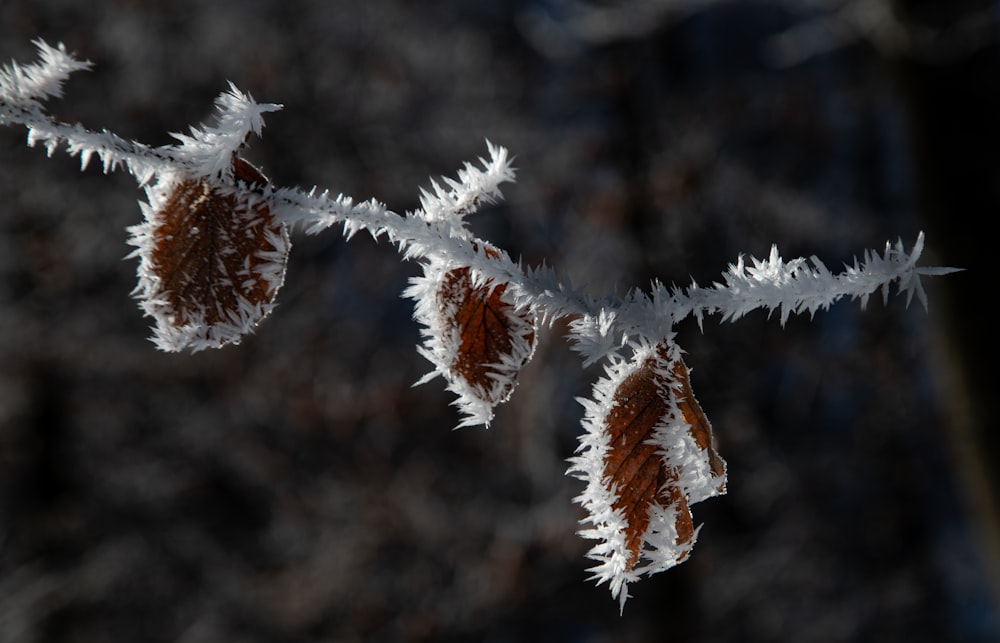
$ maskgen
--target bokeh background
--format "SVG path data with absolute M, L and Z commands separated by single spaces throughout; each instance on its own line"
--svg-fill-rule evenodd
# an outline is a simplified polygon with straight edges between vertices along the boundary
M 927 263 L 969 269 L 928 283 L 930 310 L 875 298 L 864 312 L 854 301 L 782 326 L 760 312 L 733 324 L 685 322 L 678 328 L 699 397 L 729 465 L 730 493 L 693 507 L 703 531 L 688 563 L 635 585 L 622 617 L 606 589 L 589 583 L 574 497 L 583 487 L 563 474 L 579 434 L 580 406 L 600 368 L 582 369 L 555 326 L 546 334 L 517 391 L 489 429 L 452 430 L 458 418 L 440 381 L 412 388 L 429 367 L 413 348 L 420 338 L 402 291 L 419 269 L 370 239 L 296 235 L 279 307 L 242 346 L 191 355 L 158 353 L 130 292 L 136 281 L 124 230 L 141 219 L 133 179 L 25 147 L 23 128 L 0 130 L 0 642 L 615 641 L 1000 641 L 995 395 L 990 225 L 998 209 L 998 10 L 993 2 L 779 2 L 504 0 L 398 1 L 0 0 L 0 59 L 33 60 L 32 38 L 62 43 L 96 67 L 74 78 L 54 114 L 155 145 L 211 116 L 212 100 L 231 81 L 261 101 L 284 103 L 247 154 L 275 182 L 378 198 L 399 212 L 416 208 L 419 188 L 485 152 L 485 139 L 510 147 L 520 172 L 505 201 L 476 215 L 475 231 L 530 263 L 546 262 L 598 295 L 646 286 L 651 281 L 712 283 L 741 252 L 763 257 L 776 242 L 785 257 L 817 255 L 833 269 L 865 249 L 928 231 Z

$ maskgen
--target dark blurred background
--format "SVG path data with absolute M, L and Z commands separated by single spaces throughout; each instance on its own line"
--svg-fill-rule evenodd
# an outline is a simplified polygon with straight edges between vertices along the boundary
M 154 144 L 211 117 L 212 100 L 231 81 L 259 100 L 284 103 L 248 154 L 275 182 L 378 198 L 400 213 L 418 206 L 418 188 L 485 152 L 485 139 L 510 147 L 520 173 L 505 202 L 475 215 L 474 230 L 531 264 L 545 261 L 598 295 L 661 281 L 711 284 L 741 252 L 763 257 L 776 242 L 785 257 L 817 255 L 834 270 L 865 249 L 928 232 L 927 264 L 967 267 L 964 273 L 929 280 L 930 312 L 902 300 L 840 303 L 827 312 L 781 324 L 759 312 L 733 324 L 683 322 L 678 330 L 700 399 L 729 465 L 730 494 L 693 507 L 701 538 L 689 563 L 635 585 L 623 617 L 606 589 L 589 583 L 574 497 L 583 487 L 563 474 L 580 430 L 580 405 L 600 368 L 583 369 L 554 327 L 491 428 L 451 431 L 459 419 L 441 382 L 410 387 L 430 367 L 414 351 L 419 332 L 400 293 L 418 270 L 383 243 L 297 234 L 278 310 L 240 346 L 192 355 L 157 353 L 130 291 L 136 282 L 124 228 L 141 220 L 134 180 L 24 147 L 24 129 L 0 130 L 0 642 L 612 641 L 1000 641 L 995 362 L 988 240 L 998 204 L 999 9 L 991 2 L 778 2 L 502 0 L 497 2 L 94 0 L 0 0 L 0 59 L 34 60 L 33 38 L 62 43 L 96 67 L 75 77 L 51 110 L 61 118 Z

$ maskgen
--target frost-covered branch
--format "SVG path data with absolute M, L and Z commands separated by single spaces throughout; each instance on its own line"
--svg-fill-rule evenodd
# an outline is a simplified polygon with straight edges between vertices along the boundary
M 281 108 L 274 104 L 258 104 L 248 95 L 243 94 L 232 85 L 216 99 L 217 123 L 214 127 L 191 128 L 189 134 L 172 133 L 179 144 L 154 148 L 132 141 L 128 141 L 110 132 L 93 132 L 80 125 L 59 122 L 45 111 L 42 103 L 48 98 L 61 96 L 63 84 L 72 72 L 92 68 L 89 62 L 75 60 L 61 44 L 54 48 L 41 40 L 35 42 L 39 52 L 39 62 L 22 66 L 14 62 L 0 69 L 0 124 L 22 124 L 28 129 L 28 146 L 42 144 L 50 156 L 60 144 L 65 145 L 70 156 L 80 156 L 82 170 L 86 168 L 95 154 L 100 160 L 106 173 L 123 166 L 144 186 L 156 173 L 184 171 L 193 175 L 231 177 L 231 156 L 242 147 L 250 133 L 259 135 L 263 126 L 263 114 Z
M 624 605 L 628 583 L 686 560 L 696 537 L 689 505 L 725 492 L 726 465 L 714 449 L 712 429 L 693 394 L 673 328 L 683 318 L 716 315 L 731 322 L 754 310 L 778 311 L 782 325 L 791 314 L 814 313 L 847 296 L 864 304 L 879 289 L 887 299 L 890 285 L 927 305 L 920 276 L 946 274 L 953 269 L 918 266 L 925 240 L 921 233 L 909 254 L 900 241 L 880 253 L 868 251 L 837 275 L 816 258 L 783 260 L 774 247 L 766 260 L 739 258 L 716 284 L 683 288 L 654 283 L 648 294 L 637 290 L 623 298 L 593 296 L 577 289 L 548 267 L 526 267 L 469 229 L 467 217 L 501 197 L 500 187 L 516 176 L 506 148 L 487 142 L 487 156 L 420 192 L 421 209 L 400 215 L 375 199 L 360 202 L 325 190 L 274 186 L 239 154 L 251 134 L 261 135 L 264 114 L 280 106 L 258 102 L 232 85 L 216 99 L 216 122 L 174 136 L 178 143 L 156 148 L 54 120 L 42 106 L 47 98 L 59 96 L 67 76 L 91 65 L 39 40 L 39 62 L 21 67 L 14 63 L 0 70 L 0 124 L 26 126 L 29 146 L 42 143 L 50 156 L 61 145 L 85 167 L 95 154 L 106 172 L 124 167 L 145 191 L 142 222 L 128 228 L 138 262 L 135 296 L 145 314 L 154 320 L 153 340 L 163 351 L 198 350 L 237 343 L 273 310 L 291 248 L 289 228 L 297 227 L 312 235 L 337 226 L 348 240 L 360 231 L 391 241 L 404 259 L 417 261 L 423 269 L 404 293 L 415 302 L 414 318 L 422 325 L 423 344 L 417 348 L 434 366 L 422 382 L 442 375 L 464 416 L 459 425 L 489 425 L 496 407 L 512 396 L 522 367 L 533 357 L 541 328 L 559 318 L 570 318 L 569 338 L 586 363 L 603 362 L 606 370 L 584 402 L 584 433 L 569 472 L 587 485 L 577 501 L 589 512 L 582 536 L 600 541 L 587 554 L 597 562 L 593 573 Z
M 50 156 L 60 144 L 65 144 L 69 153 L 74 156 L 80 155 L 81 169 L 85 169 L 95 153 L 101 158 L 105 173 L 124 163 L 135 176 L 147 176 L 150 166 L 163 167 L 172 160 L 143 145 L 125 140 L 109 132 L 91 132 L 76 124 L 61 123 L 45 112 L 42 103 L 48 98 L 61 96 L 64 83 L 74 71 L 89 70 L 92 65 L 86 61 L 79 61 L 67 53 L 63 45 L 53 47 L 38 39 L 35 43 L 39 53 L 39 62 L 21 66 L 14 62 L 0 69 L 0 125 L 21 124 L 27 128 L 29 147 L 41 143 Z
M 907 254 L 901 240 L 893 245 L 887 243 L 882 254 L 868 249 L 860 262 L 856 259 L 839 274 L 832 273 L 816 256 L 783 261 L 775 245 L 766 260 L 751 258 L 749 266 L 742 255 L 723 276 L 723 281 L 704 288 L 695 283 L 685 289 L 656 283 L 649 294 L 636 292 L 623 302 L 605 302 L 596 313 L 589 313 L 571 324 L 576 348 L 590 362 L 597 361 L 634 337 L 667 337 L 675 323 L 693 315 L 701 326 L 706 315 L 719 314 L 723 321 L 734 321 L 755 310 L 780 311 L 780 322 L 783 326 L 791 314 L 807 313 L 811 316 L 845 297 L 859 300 L 863 309 L 872 294 L 880 290 L 887 303 L 891 284 L 896 281 L 898 291 L 906 295 L 908 306 L 914 294 L 926 308 L 927 300 L 920 277 L 949 274 L 954 268 L 921 267 L 917 263 L 924 248 L 924 235 L 921 231 L 911 252 Z

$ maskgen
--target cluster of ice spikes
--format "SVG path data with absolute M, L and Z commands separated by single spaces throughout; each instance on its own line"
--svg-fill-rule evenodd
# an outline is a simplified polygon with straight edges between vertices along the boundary
M 783 261 L 775 247 L 767 259 L 738 260 L 713 286 L 667 287 L 657 282 L 648 293 L 634 291 L 623 299 L 595 299 L 569 286 L 548 268 L 526 268 L 469 230 L 465 218 L 501 197 L 499 186 L 515 177 L 505 148 L 487 143 L 488 157 L 421 193 L 421 210 L 401 216 L 375 200 L 360 202 L 324 191 L 271 186 L 263 174 L 238 155 L 250 134 L 260 135 L 264 114 L 280 106 L 258 103 L 232 85 L 216 100 L 216 123 L 174 136 L 178 143 L 155 148 L 55 120 L 43 109 L 45 99 L 59 96 L 67 76 L 91 65 L 38 40 L 39 62 L 21 66 L 14 62 L 0 70 L 0 125 L 24 125 L 31 147 L 41 142 L 50 156 L 61 144 L 85 166 L 96 154 L 106 172 L 124 167 L 145 190 L 144 221 L 130 228 L 139 275 L 134 295 L 154 324 L 153 341 L 164 351 L 199 350 L 238 342 L 270 312 L 283 281 L 290 248 L 289 228 L 298 225 L 311 235 L 339 224 L 348 240 L 360 229 L 392 241 L 404 259 L 418 260 L 424 271 L 408 288 L 424 338 L 419 350 L 434 366 L 424 381 L 442 375 L 464 417 L 460 425 L 489 425 L 496 406 L 512 396 L 520 370 L 533 354 L 541 328 L 559 318 L 569 318 L 569 339 L 586 363 L 604 362 L 606 371 L 587 400 L 580 446 L 568 471 L 586 484 L 577 500 L 588 513 L 581 536 L 599 541 L 587 555 L 596 561 L 593 573 L 624 606 L 629 583 L 681 563 L 689 555 L 697 533 L 690 511 L 691 504 L 725 492 L 726 466 L 715 450 L 711 427 L 692 392 L 681 349 L 674 341 L 673 325 L 690 314 L 700 321 L 709 313 L 732 321 L 755 309 L 779 310 L 782 324 L 791 314 L 823 310 L 843 296 L 866 301 L 878 289 L 887 298 L 890 284 L 926 303 L 920 276 L 945 274 L 952 269 L 918 267 L 923 234 L 908 254 L 900 241 L 879 253 L 870 251 L 839 274 L 831 273 L 817 258 Z

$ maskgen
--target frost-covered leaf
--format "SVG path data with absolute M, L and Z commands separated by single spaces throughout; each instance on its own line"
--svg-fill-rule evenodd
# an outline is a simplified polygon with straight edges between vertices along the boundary
M 267 181 L 252 165 L 236 157 L 231 165 L 234 178 L 246 184 L 242 188 L 222 187 L 204 178 L 171 175 L 161 176 L 156 185 L 146 188 L 150 204 L 143 204 L 146 223 L 130 228 L 130 244 L 137 247 L 139 283 L 135 293 L 146 313 L 155 319 L 154 342 L 163 350 L 176 351 L 188 348 L 199 350 L 239 342 L 273 307 L 273 300 L 283 281 L 290 244 L 285 225 L 275 219 L 263 195 L 249 188 L 250 184 L 263 185 Z
M 489 424 L 495 406 L 507 400 L 515 388 L 519 370 L 532 356 L 536 342 L 536 320 L 530 311 L 519 309 L 505 299 L 507 284 L 497 284 L 487 279 L 477 283 L 469 266 L 447 269 L 432 261 L 424 265 L 425 276 L 414 280 L 406 295 L 418 301 L 415 316 L 424 325 L 425 345 L 418 350 L 437 367 L 421 383 L 441 374 L 448 380 L 448 388 L 458 395 L 457 405 L 467 415 L 460 425 Z M 487 246 L 481 252 L 487 259 L 497 259 L 501 256 L 497 249 Z
M 697 535 L 689 505 L 725 492 L 726 466 L 714 449 L 711 427 L 690 388 L 689 377 L 679 349 L 670 339 L 656 345 L 637 345 L 632 360 L 615 360 L 607 367 L 607 375 L 595 383 L 592 400 L 581 400 L 586 410 L 584 425 L 586 430 L 569 472 L 587 483 L 585 491 L 576 499 L 589 513 L 585 521 L 593 526 L 580 534 L 600 541 L 587 555 L 600 563 L 591 569 L 599 583 L 608 582 L 612 593 L 623 605 L 628 595 L 626 585 L 644 574 L 657 573 L 686 560 Z

